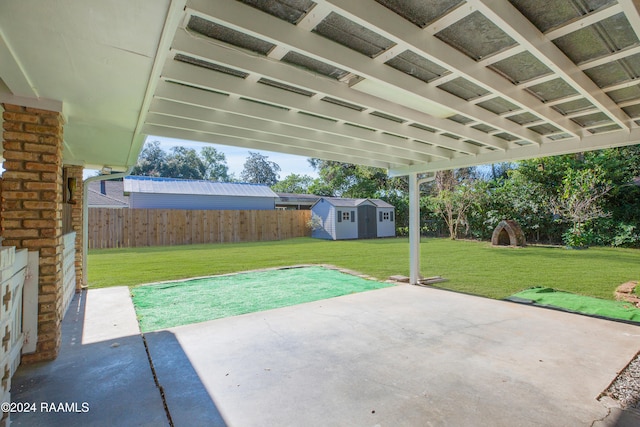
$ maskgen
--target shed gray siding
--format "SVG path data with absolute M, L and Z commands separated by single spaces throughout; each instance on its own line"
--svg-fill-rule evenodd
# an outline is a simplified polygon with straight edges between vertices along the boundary
M 334 206 L 333 209 L 335 212 L 336 239 L 340 240 L 343 239 L 358 239 L 358 220 L 357 207 L 346 207 Z M 341 219 L 341 217 L 344 212 L 348 212 L 348 218 Z
M 376 221 L 371 226 L 373 234 L 369 233 L 364 237 L 368 238 L 375 237 L 392 237 L 396 236 L 395 225 L 395 210 L 393 206 L 379 199 L 347 199 L 324 197 L 311 207 L 312 214 L 320 218 L 322 228 L 312 231 L 312 237 L 332 240 L 353 239 L 359 239 L 359 222 L 364 220 L 359 213 L 360 208 L 368 206 L 375 210 L 375 216 L 370 215 L 369 221 Z M 343 212 L 348 212 L 347 216 L 343 217 Z
M 335 208 L 329 203 L 322 199 L 312 207 L 312 215 L 316 215 L 320 219 L 322 227 L 314 230 L 312 230 L 312 237 L 323 239 L 336 240 L 335 219 Z
M 395 237 L 396 233 L 395 222 L 395 213 L 393 207 L 388 208 L 386 207 L 377 207 L 377 237 Z
M 131 208 L 152 209 L 176 209 L 199 210 L 271 210 L 275 209 L 275 198 L 240 196 L 197 195 L 189 194 L 173 194 L 151 193 L 135 193 L 131 192 L 129 198 L 129 204 Z

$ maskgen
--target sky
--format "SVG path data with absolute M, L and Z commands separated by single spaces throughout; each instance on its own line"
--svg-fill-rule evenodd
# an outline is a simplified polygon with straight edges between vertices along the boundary
M 319 175 L 309 164 L 306 157 L 292 155 L 258 150 L 250 150 L 245 148 L 214 144 L 205 143 L 152 136 L 147 136 L 147 142 L 158 141 L 163 150 L 169 151 L 171 147 L 180 146 L 196 149 L 198 151 L 203 147 L 210 146 L 225 154 L 230 175 L 232 172 L 236 178 L 239 178 L 250 151 L 259 153 L 263 155 L 268 156 L 268 160 L 274 162 L 280 166 L 281 170 L 279 174 L 281 180 L 291 174 L 308 175 L 315 178 Z
M 148 142 L 156 141 L 160 142 L 160 146 L 163 150 L 168 152 L 172 147 L 181 146 L 188 148 L 193 148 L 199 151 L 202 147 L 209 146 L 214 147 L 217 151 L 225 154 L 226 159 L 230 174 L 234 174 L 235 178 L 239 179 L 246 160 L 249 155 L 249 151 L 257 152 L 268 157 L 267 160 L 275 162 L 280 166 L 279 179 L 281 180 L 291 174 L 308 175 L 314 178 L 318 177 L 317 173 L 309 164 L 306 157 L 266 151 L 245 149 L 245 148 L 176 139 L 153 136 L 148 136 L 146 140 Z M 84 179 L 98 174 L 98 171 L 92 170 L 84 170 Z

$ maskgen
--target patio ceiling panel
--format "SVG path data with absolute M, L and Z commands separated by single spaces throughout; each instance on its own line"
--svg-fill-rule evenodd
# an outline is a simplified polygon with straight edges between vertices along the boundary
M 408 150 L 412 153 L 422 154 L 437 158 L 449 159 L 455 156 L 455 152 L 437 147 L 417 140 L 403 140 L 392 136 L 388 133 L 381 133 L 350 124 L 348 122 L 340 123 L 302 113 L 291 115 L 283 115 L 267 106 L 220 94 L 216 94 L 165 82 L 161 82 L 156 93 L 155 100 L 171 100 L 171 101 L 213 110 L 227 112 L 243 116 L 252 117 L 312 130 L 323 132 L 329 135 L 344 135 L 355 139 L 385 146 L 392 150 Z M 156 111 L 153 103 L 150 111 Z
M 637 21 L 637 10 L 623 3 L 593 0 L 578 4 L 571 0 L 560 0 L 547 10 L 514 0 L 510 3 L 481 0 L 453 0 L 446 2 L 355 2 L 344 0 L 253 1 L 187 0 L 181 23 L 172 40 L 155 97 L 168 103 L 152 102 L 153 129 L 172 128 L 172 134 L 200 132 L 229 133 L 232 142 L 239 139 L 273 143 L 281 151 L 287 151 L 287 137 L 320 145 L 333 155 L 343 146 L 379 163 L 385 154 L 393 174 L 477 164 L 497 158 L 514 159 L 545 153 L 564 153 L 591 146 L 590 138 L 613 134 L 612 144 L 628 145 L 636 125 L 626 113 L 640 114 L 640 91 L 631 90 L 629 83 L 639 75 L 633 55 L 639 54 L 635 31 L 629 32 L 629 23 Z M 575 64 L 557 45 L 561 39 L 593 25 L 612 35 L 606 61 L 589 54 L 585 64 Z M 198 106 L 178 114 L 176 103 Z M 201 94 L 224 93 L 206 100 Z M 202 120 L 187 120 L 189 111 Z M 187 125 L 200 121 L 199 128 L 187 129 Z M 229 119 L 233 126 L 223 125 L 221 117 Z M 202 109 L 231 115 L 215 115 Z
M 418 98 L 422 108 L 436 104 L 442 106 L 431 109 L 435 115 L 443 114 L 448 115 L 458 112 L 465 114 L 474 113 L 482 121 L 491 122 L 494 127 L 507 126 L 504 130 L 516 134 L 521 134 L 522 138 L 537 139 L 536 135 L 518 127 L 513 127 L 507 122 L 500 122 L 500 118 L 488 113 L 438 90 L 430 85 L 415 85 L 415 80 L 405 73 L 393 69 L 381 68 L 375 62 L 371 62 L 365 55 L 355 55 L 351 48 L 338 44 L 316 34 L 301 30 L 297 28 L 290 29 L 291 25 L 274 17 L 260 13 L 239 3 L 227 4 L 221 10 L 223 0 L 215 0 L 201 5 L 210 15 L 205 14 L 202 9 L 195 13 L 232 28 L 251 26 L 252 35 L 264 40 L 268 40 L 277 45 L 283 45 L 300 54 L 328 64 L 337 69 L 345 70 L 351 73 L 341 78 L 353 88 L 369 92 L 386 92 L 390 90 L 404 94 L 407 104 L 413 98 Z M 484 144 L 502 150 L 507 148 L 502 141 L 476 135 L 471 137 L 478 139 Z M 361 78 L 354 79 L 355 75 Z M 348 89 L 343 86 L 342 90 Z
M 524 109 L 534 109 L 547 119 L 565 126 L 567 132 L 578 132 L 577 127 L 565 120 L 553 110 L 548 109 L 542 104 L 530 98 L 526 93 L 508 85 L 505 79 L 467 55 L 436 37 L 427 37 L 424 31 L 406 24 L 406 22 L 392 13 L 387 13 L 371 4 L 346 0 L 327 0 L 330 4 L 340 8 L 340 12 L 364 20 L 388 37 L 395 41 L 404 43 L 417 53 L 451 71 L 453 75 L 460 76 L 492 93 L 500 93 L 506 99 Z M 468 1 L 450 13 L 462 12 L 453 23 L 443 18 L 447 25 L 453 25 L 471 15 L 479 7 Z M 441 29 L 443 24 L 437 22 L 425 30 L 436 32 Z M 522 139 L 529 139 L 535 142 L 540 141 L 534 134 Z M 496 126 L 489 120 L 481 120 L 490 125 Z M 501 49 L 488 48 L 497 53 Z M 432 85 L 440 85 L 439 81 L 435 80 Z M 467 115 L 477 116 L 478 112 Z
M 622 128 L 628 128 L 630 124 L 627 115 L 614 103 L 586 76 L 580 70 L 576 64 L 563 54 L 572 48 L 570 43 L 562 53 L 562 46 L 558 50 L 548 38 L 542 37 L 538 29 L 511 5 L 502 3 L 498 4 L 479 0 L 471 0 L 472 4 L 476 5 L 496 23 L 501 24 L 501 29 L 509 28 L 508 32 L 521 44 L 526 46 L 528 50 L 546 64 L 567 83 L 607 115 Z M 635 37 L 635 33 L 629 25 L 619 33 L 633 34 L 634 37 L 621 37 L 621 39 L 631 39 Z M 605 20 L 610 19 L 607 15 L 603 15 Z M 553 8 L 550 7 L 550 14 L 553 14 Z M 521 5 L 525 2 L 513 2 Z M 527 15 L 531 19 L 532 12 Z M 567 35 L 569 36 L 576 33 L 576 31 Z
M 359 126 L 409 138 L 421 140 L 427 138 L 436 145 L 469 154 L 477 154 L 481 150 L 463 143 L 430 137 L 423 130 L 413 127 L 378 118 L 370 114 L 365 114 L 343 107 L 335 106 L 329 103 L 268 87 L 246 84 L 243 79 L 220 74 L 212 79 L 208 71 L 177 62 L 166 64 L 163 74 L 164 79 L 203 89 L 230 94 L 247 99 L 258 99 L 269 105 L 277 105 L 290 110 L 306 112 L 318 116 L 351 123 Z
M 216 142 L 212 135 L 187 126 L 215 126 L 218 134 L 235 129 L 224 141 L 265 146 L 285 152 L 305 152 L 320 157 L 341 154 L 357 161 L 385 165 L 395 172 L 476 164 L 486 161 L 567 152 L 590 147 L 637 143 L 635 130 L 640 122 L 640 16 L 633 0 L 553 0 L 549 2 L 474 0 L 138 0 L 132 6 L 123 0 L 97 1 L 58 0 L 55 6 L 32 0 L 0 3 L 0 101 L 63 111 L 68 121 L 65 129 L 64 162 L 89 166 L 109 165 L 120 171 L 135 162 L 147 129 L 188 137 L 203 135 Z M 234 127 L 168 114 L 167 108 L 179 109 L 182 104 L 197 107 L 184 109 L 198 117 L 219 112 L 233 119 Z M 315 149 L 293 145 L 293 138 L 317 145 Z M 285 134 L 272 133 L 277 125 Z
M 226 66 L 246 73 L 279 81 L 287 80 L 292 85 L 352 104 L 366 107 L 368 112 L 371 106 L 376 106 L 391 115 L 401 117 L 411 122 L 416 122 L 469 138 L 478 139 L 482 142 L 496 144 L 492 138 L 463 126 L 436 118 L 396 104 L 388 103 L 381 105 L 379 98 L 357 91 L 351 91 L 343 84 L 332 79 L 321 79 L 304 70 L 264 58 L 249 56 L 244 53 L 213 44 L 198 37 L 194 38 L 183 32 L 177 34 L 173 47 L 176 53 L 190 55 L 201 58 L 222 60 Z M 325 106 L 322 113 L 318 110 L 323 105 L 310 101 L 306 107 L 298 103 L 288 105 L 289 108 L 302 110 L 331 117 L 339 121 L 348 121 L 363 126 L 412 138 L 421 139 L 425 138 L 424 134 L 406 126 L 390 126 L 389 120 L 374 120 L 369 113 L 363 114 L 338 106 L 332 109 Z M 200 77 L 209 88 L 221 91 L 228 91 L 228 87 L 212 81 L 207 73 L 200 73 Z M 445 148 L 476 154 L 477 150 L 470 150 L 462 144 L 448 144 L 442 143 Z M 167 63 L 162 77 L 166 79 L 170 77 L 170 69 L 176 69 L 176 64 Z M 237 95 L 249 97 L 256 96 L 252 89 L 241 87 L 242 92 Z M 181 81 L 188 82 L 190 69 L 182 68 Z M 282 100 L 275 96 L 269 102 L 281 102 Z M 441 141 L 433 141 L 437 145 L 441 145 Z M 226 76 L 220 76 L 221 80 Z
M 259 118 L 254 118 L 243 115 L 202 108 L 195 106 L 175 103 L 163 100 L 154 100 L 150 108 L 151 114 L 157 114 L 172 117 L 197 120 L 207 124 L 222 125 L 240 130 L 249 129 L 260 129 L 260 133 L 297 139 L 323 145 L 328 152 L 345 154 L 345 148 L 352 154 L 364 155 L 361 151 L 365 151 L 378 160 L 401 164 L 409 164 L 415 161 L 427 162 L 431 161 L 431 156 L 403 148 L 371 143 L 363 144 L 360 140 L 342 135 L 332 134 L 327 134 L 321 131 L 311 132 L 304 128 Z M 162 123 L 162 118 L 157 118 Z

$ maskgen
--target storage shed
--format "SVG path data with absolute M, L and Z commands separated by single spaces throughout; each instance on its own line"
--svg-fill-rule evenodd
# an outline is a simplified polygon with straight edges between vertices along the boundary
M 168 178 L 129 176 L 124 179 L 124 192 L 129 198 L 129 208 L 158 209 L 218 210 L 274 210 L 277 196 L 267 185 L 236 183 L 225 183 L 200 180 L 191 180 Z
M 312 232 L 312 237 L 331 240 L 375 238 L 384 237 L 395 237 L 395 212 L 393 206 L 379 199 L 357 199 L 322 197 L 312 207 L 312 217 L 316 223 Z

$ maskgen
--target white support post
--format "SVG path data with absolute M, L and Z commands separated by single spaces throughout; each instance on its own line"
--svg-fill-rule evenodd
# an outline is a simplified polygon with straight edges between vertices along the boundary
M 414 285 L 418 284 L 420 268 L 420 191 L 419 187 L 420 185 L 418 178 L 417 173 L 410 173 L 408 177 L 409 181 L 409 233 L 410 255 L 410 284 Z

